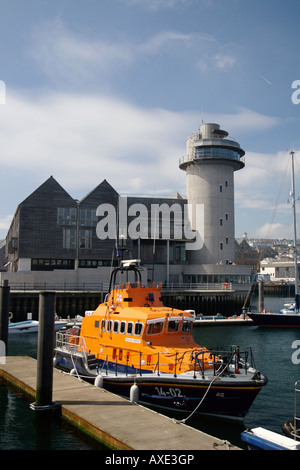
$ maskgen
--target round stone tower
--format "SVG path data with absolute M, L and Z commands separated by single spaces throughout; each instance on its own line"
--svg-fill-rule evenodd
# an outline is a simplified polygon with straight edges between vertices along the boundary
M 200 125 L 199 132 L 188 137 L 186 141 L 186 153 L 179 165 L 181 169 L 186 171 L 187 202 L 195 208 L 197 204 L 204 208 L 202 226 L 203 247 L 195 251 L 187 251 L 187 256 L 191 264 L 230 264 L 234 262 L 235 254 L 234 192 L 234 172 L 244 167 L 244 157 L 245 153 L 237 142 L 226 138 L 229 134 L 220 128 L 219 124 L 209 123 Z M 191 222 L 193 230 L 196 230 L 199 223 L 194 217 Z

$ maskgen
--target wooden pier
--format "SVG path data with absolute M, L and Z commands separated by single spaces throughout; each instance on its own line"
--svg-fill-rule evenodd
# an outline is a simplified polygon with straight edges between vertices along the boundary
M 188 452 L 206 450 L 240 450 L 238 447 L 183 424 L 178 424 L 171 419 L 140 405 L 133 404 L 129 401 L 100 388 L 54 369 L 53 374 L 53 401 L 59 404 L 62 417 L 67 420 L 81 431 L 100 441 L 109 448 L 115 450 L 147 450 L 164 451 L 168 450 Z M 9 356 L 4 358 L 4 364 L 0 362 L 0 377 L 22 391 L 34 400 L 36 392 L 37 361 L 29 357 Z M 38 411 L 42 414 L 46 411 Z

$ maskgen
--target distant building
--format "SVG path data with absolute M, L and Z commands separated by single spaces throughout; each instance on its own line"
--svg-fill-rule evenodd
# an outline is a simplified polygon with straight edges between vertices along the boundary
M 247 239 L 247 234 L 244 234 L 244 236 L 241 240 L 236 238 L 235 255 L 235 263 L 239 265 L 246 265 L 251 266 L 251 273 L 254 274 L 258 272 L 260 267 L 260 253 L 258 249 L 251 247 Z
M 166 203 L 170 207 L 175 203 L 181 208 L 185 202 L 182 198 L 172 199 L 138 198 L 120 198 L 118 194 L 109 183 L 105 180 L 80 201 L 73 199 L 59 184 L 52 176 L 39 187 L 18 206 L 7 235 L 6 254 L 10 272 L 31 271 L 73 270 L 80 268 L 96 268 L 104 266 L 110 267 L 113 260 L 123 257 L 141 258 L 144 264 L 152 265 L 154 259 L 158 264 L 182 265 L 186 262 L 185 241 L 182 237 L 174 239 L 174 229 L 171 230 L 167 240 L 162 238 L 151 239 L 151 226 L 148 227 L 148 219 L 144 219 L 147 224 L 147 231 L 141 232 L 141 238 L 122 238 L 121 218 L 118 213 L 120 201 L 130 207 L 138 203 L 151 213 L 151 205 Z M 96 213 L 99 206 L 110 209 L 115 211 L 116 218 L 107 221 L 107 227 L 103 226 L 103 240 L 97 234 L 97 225 L 101 219 Z M 132 215 L 128 215 L 124 232 L 134 219 Z M 112 226 L 117 220 L 117 227 Z M 183 210 L 178 212 L 180 217 Z M 174 226 L 174 215 L 172 222 Z
M 294 283 L 295 279 L 295 265 L 294 261 L 282 261 L 271 259 L 263 259 L 260 264 L 260 274 L 269 276 L 270 281 L 279 282 L 289 282 Z M 298 280 L 300 276 L 300 267 L 298 263 Z
M 82 199 L 78 200 L 71 197 L 52 176 L 24 200 L 17 208 L 6 238 L 7 277 L 15 275 L 20 281 L 53 279 L 57 282 L 81 282 L 108 279 L 111 265 L 122 258 L 140 259 L 147 279 L 171 283 L 224 283 L 249 284 L 251 267 L 235 263 L 233 172 L 244 166 L 244 152 L 236 142 L 226 139 L 227 133 L 216 124 L 202 124 L 199 133 L 187 139 L 187 155 L 179 165 L 187 174 L 187 199 L 179 195 L 161 198 L 131 196 L 123 197 L 105 180 Z M 187 216 L 189 207 L 199 207 L 203 209 L 195 224 L 195 217 Z
M 5 254 L 5 250 L 6 240 L 4 239 L 2 240 L 0 240 L 0 272 L 5 272 L 7 267 L 6 257 Z

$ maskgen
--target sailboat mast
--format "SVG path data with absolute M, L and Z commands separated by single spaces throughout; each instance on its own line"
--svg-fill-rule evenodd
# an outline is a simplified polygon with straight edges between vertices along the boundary
M 294 251 L 295 273 L 295 296 L 298 295 L 298 275 L 297 254 L 297 240 L 296 219 L 296 208 L 295 187 L 294 166 L 294 151 L 291 151 L 290 154 L 292 158 L 292 189 L 291 193 L 292 199 L 293 214 L 294 232 Z

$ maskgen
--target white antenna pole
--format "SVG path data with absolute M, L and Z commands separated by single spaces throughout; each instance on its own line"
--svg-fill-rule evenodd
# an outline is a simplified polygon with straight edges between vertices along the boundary
M 294 166 L 294 151 L 291 151 L 290 154 L 292 158 L 292 189 L 291 193 L 292 199 L 293 214 L 294 230 L 294 251 L 295 273 L 295 295 L 299 294 L 298 293 L 298 279 L 297 248 L 297 240 L 296 219 L 296 206 L 295 187 Z

